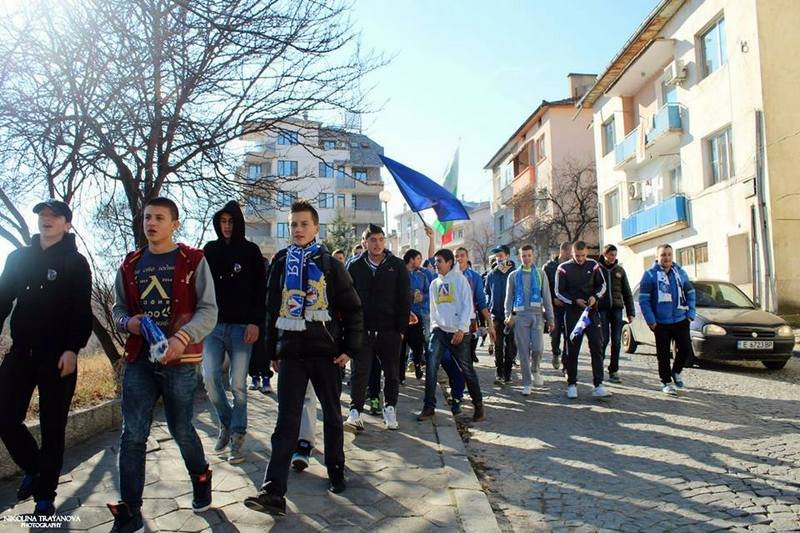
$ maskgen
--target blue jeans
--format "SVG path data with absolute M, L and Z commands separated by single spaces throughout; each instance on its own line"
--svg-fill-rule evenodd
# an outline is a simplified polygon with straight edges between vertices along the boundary
M 436 327 L 431 333 L 430 346 L 430 355 L 427 362 L 424 407 L 435 407 L 435 397 L 437 382 L 437 372 L 445 352 L 449 350 L 462 372 L 474 405 L 482 404 L 482 397 L 478 377 L 474 369 L 470 351 L 470 338 L 465 333 L 463 341 L 457 345 L 450 344 L 454 333 L 448 333 Z
M 204 474 L 208 468 L 201 442 L 192 423 L 194 393 L 197 382 L 195 365 L 183 364 L 167 367 L 157 363 L 152 363 L 144 356 L 125 366 L 122 391 L 122 409 L 123 421 L 120 442 L 119 465 L 121 500 L 134 509 L 141 508 L 145 477 L 145 459 L 147 439 L 149 435 L 156 401 L 162 396 L 169 433 L 178 445 L 186 467 L 190 475 Z
M 203 376 L 209 399 L 213 405 L 221 425 L 233 433 L 245 434 L 247 427 L 247 377 L 253 345 L 244 343 L 244 333 L 246 325 L 219 323 L 204 341 Z M 226 351 L 230 360 L 230 388 L 233 394 L 233 405 L 230 404 L 223 385 L 222 368 Z
M 609 373 L 616 373 L 619 369 L 619 360 L 621 345 L 621 335 L 623 324 L 623 308 L 616 308 L 599 311 L 603 336 L 603 352 L 604 356 L 610 340 L 611 346 L 610 361 L 608 369 Z
M 450 387 L 450 392 L 453 399 L 460 401 L 462 401 L 465 387 L 465 380 L 464 375 L 450 348 L 447 348 L 444 353 L 441 360 L 441 365 L 448 376 Z

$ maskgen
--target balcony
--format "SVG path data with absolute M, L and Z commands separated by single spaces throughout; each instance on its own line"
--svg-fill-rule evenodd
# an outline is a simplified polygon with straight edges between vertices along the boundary
M 525 192 L 533 187 L 535 180 L 535 167 L 531 165 L 526 167 L 521 172 L 517 174 L 512 182 L 512 191 L 513 196 L 517 196 Z
M 683 111 L 679 103 L 668 103 L 660 108 L 658 112 L 652 117 L 645 133 L 645 161 L 636 161 L 636 152 L 639 132 L 639 128 L 635 128 L 626 136 L 624 140 L 615 147 L 615 161 L 617 169 L 633 169 L 643 164 L 652 157 L 660 156 L 674 151 L 679 144 L 682 131 L 682 115 Z
M 501 205 L 508 205 L 511 201 L 513 197 L 513 193 L 514 191 L 513 186 L 513 182 L 507 184 L 501 189 L 500 194 L 500 201 Z
M 688 202 L 683 194 L 674 195 L 655 205 L 647 207 L 631 214 L 622 220 L 622 244 L 631 245 L 679 230 L 688 227 Z

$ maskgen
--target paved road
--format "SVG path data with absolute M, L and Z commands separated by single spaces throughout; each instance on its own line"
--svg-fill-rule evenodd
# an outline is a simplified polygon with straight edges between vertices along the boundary
M 642 355 L 624 356 L 621 365 L 622 385 L 609 385 L 614 397 L 602 402 L 591 398 L 588 353 L 582 360 L 579 373 L 579 400 L 567 401 L 562 374 L 546 364 L 545 386 L 526 399 L 519 394 L 519 386 L 491 387 L 487 400 L 487 422 L 461 427 L 470 458 L 489 497 L 501 528 L 506 531 L 589 530 L 671 531 L 686 528 L 699 531 L 729 529 L 763 531 L 800 529 L 800 359 L 794 358 L 785 369 L 774 373 L 753 362 L 716 365 L 711 369 L 687 369 L 684 374 L 688 390 L 676 399 L 659 392 L 655 357 Z M 494 374 L 489 356 L 481 356 L 481 383 L 490 384 Z
M 162 415 L 154 423 L 148 450 L 143 512 L 148 531 L 327 531 L 386 531 L 475 530 L 462 522 L 482 522 L 467 516 L 476 508 L 474 497 L 482 498 L 491 526 L 497 527 L 471 470 L 449 412 L 440 413 L 443 424 L 417 423 L 414 416 L 421 407 L 422 386 L 412 378 L 401 390 L 399 406 L 400 431 L 385 431 L 380 418 L 367 416 L 367 430 L 358 437 L 345 433 L 348 489 L 338 496 L 327 492 L 327 477 L 320 453 L 315 452 L 311 467 L 301 474 L 292 473 L 289 480 L 288 516 L 278 519 L 246 509 L 241 502 L 244 498 L 254 494 L 261 482 L 269 453 L 269 438 L 275 423 L 276 397 L 250 392 L 247 462 L 233 467 L 210 454 L 216 435 L 205 400 L 199 400 L 197 426 L 213 471 L 213 509 L 201 514 L 191 512 L 191 486 L 177 447 L 169 435 Z M 119 432 L 109 432 L 68 451 L 65 467 L 58 490 L 58 514 L 78 517 L 80 521 L 71 523 L 71 529 L 109 532 L 112 518 L 104 504 L 118 499 L 117 455 Z M 5 517 L 30 513 L 34 504 L 30 501 L 16 504 L 14 495 L 19 478 L 0 482 L 0 531 L 23 531 L 19 524 L 2 521 Z M 463 466 L 459 466 L 453 443 L 460 447 Z M 321 422 L 318 428 L 318 444 L 322 448 Z

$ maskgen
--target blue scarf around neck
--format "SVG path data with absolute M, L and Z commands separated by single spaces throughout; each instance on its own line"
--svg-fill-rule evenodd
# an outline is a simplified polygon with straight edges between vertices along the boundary
M 312 259 L 321 247 L 315 240 L 307 245 L 303 247 L 292 244 L 287 250 L 284 274 L 284 285 L 282 291 L 282 303 L 276 327 L 283 330 L 300 331 L 306 330 L 306 321 L 325 322 L 329 320 L 326 281 L 323 273 Z
M 540 275 L 533 275 L 539 271 L 534 264 L 528 272 L 524 271 L 521 265 L 513 274 L 514 276 L 515 290 L 513 306 L 513 310 L 518 312 L 524 310 L 526 306 L 540 305 L 542 303 L 541 284 Z M 524 292 L 523 275 L 528 275 L 531 277 L 530 292 L 529 302 L 524 302 Z

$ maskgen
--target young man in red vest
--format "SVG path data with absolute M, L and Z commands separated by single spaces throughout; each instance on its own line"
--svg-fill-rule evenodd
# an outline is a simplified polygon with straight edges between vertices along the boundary
M 145 452 L 156 402 L 161 396 L 169 430 L 180 450 L 193 485 L 193 510 L 200 513 L 211 506 L 211 475 L 201 442 L 192 423 L 194 392 L 197 383 L 196 366 L 202 362 L 202 341 L 215 327 L 217 320 L 217 307 L 212 276 L 202 251 L 173 241 L 173 236 L 179 225 L 179 212 L 176 204 L 168 198 L 154 198 L 147 202 L 144 211 L 143 228 L 149 245 L 127 255 L 118 272 L 115 284 L 116 300 L 113 311 L 118 330 L 129 334 L 124 351 L 125 365 L 122 390 L 122 410 L 123 420 L 119 460 L 121 502 L 108 505 L 116 520 L 111 532 L 135 532 L 143 530 L 143 519 L 140 511 L 145 480 Z M 142 335 L 142 320 L 145 316 L 152 319 L 168 340 L 168 348 L 162 358 L 151 356 L 150 347 Z

